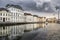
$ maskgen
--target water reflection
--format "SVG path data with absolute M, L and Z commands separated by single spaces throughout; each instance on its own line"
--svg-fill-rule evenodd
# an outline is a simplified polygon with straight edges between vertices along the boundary
M 45 23 L 41 23 L 41 24 L 24 24 L 24 25 L 2 26 L 2 27 L 0 27 L 0 38 L 1 36 L 5 36 L 5 37 L 3 37 L 2 39 L 6 40 L 5 39 L 10 39 L 10 40 L 13 40 L 14 39 L 14 40 L 17 40 L 20 39 L 21 36 L 23 36 L 21 40 L 40 40 L 41 39 L 41 40 L 60 40 L 60 24 L 52 23 L 50 24 L 50 23 L 47 25 Z M 25 31 L 25 30 L 29 30 L 29 31 Z M 17 36 L 19 36 L 17 37 Z M 37 30 L 36 30 L 37 29 Z M 17 38 L 18 38 L 18 39 Z
M 0 36 L 7 36 L 8 34 L 9 39 L 15 38 L 17 36 L 21 36 L 25 33 L 23 32 L 27 32 L 32 31 L 39 28 L 43 28 L 47 25 L 44 23 L 40 24 L 30 24 L 18 25 L 8 26 L 4 26 L 0 27 Z
M 45 23 L 41 23 L 43 24 L 31 24 L 19 25 L 8 26 L 4 26 L 0 27 L 0 37 L 2 35 L 6 35 L 7 34 L 17 36 L 15 35 L 20 35 L 21 33 L 21 36 L 24 32 L 24 30 L 33 30 L 39 28 L 44 28 L 46 26 Z

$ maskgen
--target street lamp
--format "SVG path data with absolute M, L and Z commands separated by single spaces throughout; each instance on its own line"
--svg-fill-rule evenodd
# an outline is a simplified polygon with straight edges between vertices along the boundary
M 60 8 L 57 6 L 55 7 L 58 13 L 58 21 L 59 19 L 59 10 Z

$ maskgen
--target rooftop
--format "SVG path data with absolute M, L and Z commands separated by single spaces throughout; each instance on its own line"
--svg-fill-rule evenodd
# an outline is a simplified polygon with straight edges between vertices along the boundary
M 33 16 L 38 17 L 37 15 L 33 15 Z
M 2 10 L 9 12 L 7 11 L 10 11 L 5 8 L 0 8 L 0 11 L 4 11 Z
M 12 7 L 17 8 L 23 10 L 21 6 L 18 5 L 8 4 L 7 3 L 6 7 Z
M 24 13 L 24 15 L 31 15 L 32 17 L 32 14 L 30 13 Z

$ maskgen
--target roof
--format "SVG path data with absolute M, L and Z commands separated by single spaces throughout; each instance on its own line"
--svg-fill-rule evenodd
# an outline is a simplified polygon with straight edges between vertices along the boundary
M 30 13 L 24 13 L 24 15 L 31 15 L 32 17 L 32 14 Z
M 38 17 L 37 15 L 33 15 L 33 16 Z
M 21 6 L 18 5 L 8 4 L 7 3 L 6 7 L 12 7 L 17 8 L 23 10 Z
M 45 17 L 38 17 L 41 18 L 47 18 Z
M 0 11 L 4 11 L 2 10 L 9 12 L 7 11 L 10 11 L 5 8 L 0 8 Z

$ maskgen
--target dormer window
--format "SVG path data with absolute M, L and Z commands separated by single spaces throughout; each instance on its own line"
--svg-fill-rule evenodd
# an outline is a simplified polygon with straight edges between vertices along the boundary
M 2 16 L 2 13 L 0 13 L 0 16 Z

